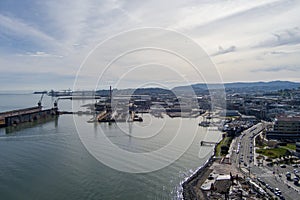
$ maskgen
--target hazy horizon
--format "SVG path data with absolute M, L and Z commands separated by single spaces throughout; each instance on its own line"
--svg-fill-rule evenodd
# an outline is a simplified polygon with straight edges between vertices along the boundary
M 46 92 L 48 92 L 52 90 L 57 91 L 62 91 L 71 89 L 72 91 L 72 88 L 68 87 L 64 88 L 52 88 L 48 89 L 44 88 L 40 88 L 25 90 L 20 89 L 12 90 L 4 90 L 0 89 L 0 94 L 30 94 L 34 92 L 48 91 Z M 279 82 L 284 82 L 299 83 L 300 85 L 300 82 L 291 81 L 279 80 L 273 80 L 271 81 L 258 81 L 246 82 L 248 81 L 242 82 L 234 82 L 216 83 L 200 83 L 202 82 L 197 83 L 193 83 L 193 85 L 196 84 L 219 84 L 228 84 L 243 83 L 247 84 L 247 83 L 251 84 L 252 83 L 267 83 L 281 81 Z M 139 87 L 140 89 L 147 88 L 156 88 L 169 89 L 173 89 L 176 87 L 187 86 L 191 86 L 189 85 L 176 85 L 176 86 L 172 88 L 156 87 L 155 86 Z M 133 88 L 127 87 L 129 88 L 112 88 L 115 89 L 123 90 L 130 89 L 136 89 L 138 88 Z M 109 88 L 99 88 L 95 90 L 109 90 Z M 85 91 L 94 90 L 91 88 L 89 89 L 83 89 L 83 91 Z

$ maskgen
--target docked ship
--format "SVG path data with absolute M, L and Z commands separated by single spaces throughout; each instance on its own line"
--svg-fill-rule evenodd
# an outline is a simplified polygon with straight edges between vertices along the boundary
M 211 122 L 207 120 L 211 119 L 211 116 L 209 115 L 204 117 L 205 120 L 201 121 L 199 124 L 199 126 L 206 127 L 208 127 L 211 123 Z
M 199 123 L 199 126 L 206 127 L 207 127 L 211 124 L 210 123 L 209 121 L 203 121 Z
M 143 118 L 137 115 L 134 115 L 133 120 L 133 121 L 137 121 L 142 122 L 143 120 Z
M 96 111 L 100 111 L 100 107 L 102 111 L 101 113 L 97 115 L 97 121 L 100 122 L 115 122 L 115 120 L 112 113 L 112 104 L 111 106 L 112 98 L 112 90 L 110 85 L 110 89 L 109 98 L 104 104 L 97 104 L 95 105 L 96 109 Z

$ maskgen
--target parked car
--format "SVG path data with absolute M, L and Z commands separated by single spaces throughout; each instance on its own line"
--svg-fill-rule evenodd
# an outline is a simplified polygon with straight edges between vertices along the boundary
M 286 175 L 287 180 L 291 180 L 291 173 L 289 172 L 287 172 Z
M 299 181 L 299 178 L 297 177 L 296 176 L 293 180 L 295 185 L 298 185 Z

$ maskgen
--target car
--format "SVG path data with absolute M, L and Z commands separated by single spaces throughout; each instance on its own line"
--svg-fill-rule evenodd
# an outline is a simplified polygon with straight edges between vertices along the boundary
M 295 168 L 298 168 L 298 165 L 296 164 L 291 165 Z
M 280 196 L 282 193 L 280 190 L 276 192 L 279 194 Z
M 287 172 L 286 175 L 287 180 L 291 180 L 291 173 L 289 172 Z
M 284 198 L 281 194 L 280 198 L 281 200 L 285 200 L 285 196 Z
M 279 166 L 282 168 L 286 168 L 286 165 L 282 164 Z
M 257 179 L 260 183 L 261 182 L 261 178 L 258 177 Z

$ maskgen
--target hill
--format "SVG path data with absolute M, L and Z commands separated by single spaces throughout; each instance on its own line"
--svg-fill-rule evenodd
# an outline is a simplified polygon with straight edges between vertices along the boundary
M 287 81 L 272 81 L 268 82 L 245 82 L 227 83 L 223 84 L 225 85 L 219 84 L 209 84 L 207 85 L 203 83 L 195 84 L 194 84 L 190 86 L 179 86 L 172 89 L 173 91 L 182 92 L 186 92 L 191 91 L 192 87 L 196 93 L 197 94 L 201 93 L 206 92 L 210 89 L 217 89 L 222 88 L 224 87 L 227 92 L 242 92 L 246 93 L 253 92 L 267 92 L 280 90 L 298 88 L 300 87 L 300 83 Z

